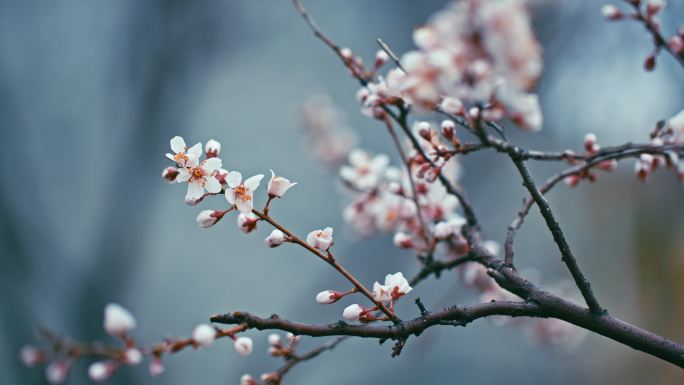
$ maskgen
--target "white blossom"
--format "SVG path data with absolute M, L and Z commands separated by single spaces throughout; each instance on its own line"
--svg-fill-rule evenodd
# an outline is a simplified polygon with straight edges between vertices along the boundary
M 413 290 L 409 285 L 408 281 L 406 280 L 401 272 L 398 272 L 394 274 L 388 274 L 385 279 L 384 285 L 382 285 L 376 281 L 373 287 L 373 296 L 376 301 L 383 302 L 389 302 L 390 300 L 397 299 Z
M 170 141 L 170 146 L 174 154 L 168 153 L 167 152 L 166 157 L 176 162 L 179 167 L 195 167 L 198 163 L 202 153 L 202 147 L 200 142 L 188 149 L 183 138 L 179 136 L 175 136 Z
M 225 192 L 226 199 L 231 205 L 235 205 L 240 212 L 245 213 L 249 213 L 253 208 L 253 193 L 259 186 L 261 180 L 264 176 L 262 173 L 249 178 L 242 183 L 242 174 L 236 171 L 234 171 L 229 173 L 227 180 L 228 186 Z
M 281 344 L 281 337 L 277 334 L 273 333 L 268 336 L 268 344 L 271 346 L 276 346 Z
M 315 230 L 309 233 L 307 237 L 307 244 L 313 247 L 322 251 L 326 251 L 332 246 L 333 242 L 333 230 L 331 227 L 327 227 L 322 230 Z
M 165 370 L 162 359 L 159 357 L 154 357 L 150 363 L 149 370 L 151 376 L 155 377 L 161 375 Z
M 32 367 L 37 365 L 41 363 L 45 359 L 45 355 L 42 350 L 34 346 L 26 345 L 21 348 L 19 355 L 22 362 L 25 366 Z
M 45 369 L 45 375 L 47 380 L 50 384 L 55 385 L 63 384 L 66 380 L 68 376 L 70 366 L 68 361 L 64 360 L 56 360 L 47 365 Z
M 405 248 L 411 248 L 414 246 L 412 237 L 409 235 L 403 232 L 396 232 L 393 238 L 393 242 L 396 247 Z
M 200 324 L 195 327 L 192 334 L 192 338 L 195 343 L 199 346 L 210 346 L 216 338 L 216 332 L 215 328 L 207 324 Z
M 348 319 L 346 320 L 354 321 L 359 320 L 359 319 L 361 315 L 365 310 L 364 308 L 357 304 L 352 304 L 344 309 L 343 314 L 343 318 Z
M 273 170 L 270 170 L 272 175 L 271 179 L 269 181 L 267 186 L 268 194 L 273 197 L 281 197 L 292 187 L 298 183 L 294 182 L 294 183 L 287 179 L 280 176 L 276 176 Z
M 258 218 L 255 214 L 251 213 L 240 213 L 237 218 L 237 224 L 240 229 L 245 233 L 249 233 L 255 230 L 258 222 Z
M 365 151 L 358 149 L 354 149 L 349 154 L 349 166 L 345 165 L 340 168 L 340 176 L 346 182 L 360 189 L 365 190 L 376 187 L 380 179 L 389 163 L 389 157 L 384 154 L 379 154 L 372 157 Z
M 320 304 L 330 304 L 335 302 L 340 298 L 336 296 L 338 293 L 330 290 L 326 290 L 321 292 L 316 295 L 316 302 Z
M 88 370 L 88 374 L 90 379 L 95 382 L 103 382 L 110 378 L 114 372 L 115 368 L 115 364 L 111 362 L 94 362 L 89 366 Z
M 212 226 L 216 224 L 223 216 L 225 212 L 213 210 L 202 210 L 198 215 L 196 219 L 197 223 L 200 228 L 207 228 Z
M 179 174 L 175 180 L 180 183 L 188 182 L 188 188 L 186 196 L 186 200 L 194 200 L 199 199 L 204 195 L 205 189 L 208 193 L 215 194 L 221 192 L 221 185 L 214 175 L 215 171 L 221 168 L 223 162 L 218 158 L 209 158 L 198 164 L 189 162 L 189 168 L 183 168 L 179 170 Z
M 127 348 L 124 353 L 124 362 L 129 365 L 137 365 L 141 363 L 143 358 L 142 352 L 139 349 L 135 348 Z
M 265 240 L 266 245 L 267 245 L 272 248 L 276 247 L 280 245 L 284 242 L 285 238 L 285 234 L 281 231 L 277 229 L 274 229 Z
M 217 141 L 213 139 L 210 139 L 205 145 L 205 153 L 208 159 L 209 158 L 218 157 L 220 153 L 221 149 L 221 144 Z
M 234 344 L 235 349 L 239 354 L 243 356 L 247 356 L 251 354 L 253 349 L 253 342 L 251 338 L 242 336 L 235 339 Z
M 251 385 L 255 384 L 253 377 L 248 374 L 245 374 L 241 376 L 240 381 L 240 385 Z
M 104 328 L 107 333 L 115 337 L 122 338 L 136 327 L 136 321 L 133 315 L 127 310 L 118 304 L 110 303 L 105 307 Z

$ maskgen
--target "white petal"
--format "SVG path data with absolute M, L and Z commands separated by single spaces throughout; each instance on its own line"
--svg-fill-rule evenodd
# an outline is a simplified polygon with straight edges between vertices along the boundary
M 221 159 L 214 157 L 215 158 L 210 158 L 205 161 L 203 165 L 203 169 L 208 173 L 212 173 L 214 171 L 222 167 L 222 163 Z
M 215 177 L 211 176 L 207 176 L 204 188 L 210 193 L 219 193 L 221 189 L 221 185 Z M 216 158 L 211 158 L 214 159 Z
M 202 147 L 201 143 L 197 143 L 187 150 L 187 154 L 190 155 L 194 156 L 198 159 L 201 157 L 202 153 Z
M 242 199 L 237 199 L 235 202 L 237 208 L 240 212 L 247 213 L 251 213 L 251 212 L 253 208 L 253 202 L 252 200 L 248 200 L 246 201 Z
M 331 238 L 333 234 L 333 229 L 331 227 L 327 227 L 324 229 L 324 233 L 328 234 Z
M 232 205 L 235 204 L 234 193 L 233 189 L 229 189 L 231 188 L 227 189 L 226 188 L 225 194 L 226 200 L 227 198 L 228 203 Z
M 241 173 L 236 171 L 231 171 L 233 172 L 229 172 L 227 180 L 228 186 L 231 188 L 235 188 L 240 185 L 241 181 L 242 181 L 242 177 Z
M 186 144 L 183 138 L 179 136 L 174 136 L 170 141 L 170 146 L 172 150 L 176 153 L 184 152 L 186 148 Z
M 202 197 L 204 193 L 204 188 L 201 184 L 197 183 L 189 183 L 188 186 L 188 190 L 186 195 L 186 199 L 190 199 L 194 200 L 198 199 Z
M 264 176 L 263 174 L 258 174 L 247 179 L 244 183 L 245 186 L 251 191 L 253 191 L 257 189 L 260 183 L 260 182 Z
M 179 183 L 187 182 L 190 178 L 190 174 L 187 168 L 181 168 L 180 170 L 179 168 L 179 173 L 177 177 L 176 176 L 176 181 Z
M 268 170 L 270 171 L 272 175 L 270 180 L 269 181 L 267 185 L 267 190 L 270 191 L 271 191 L 271 186 L 273 181 L 275 177 L 275 174 L 273 170 L 272 169 Z
M 185 167 L 188 167 L 193 168 L 198 166 L 199 164 L 199 157 L 193 154 L 186 154 L 188 158 L 186 162 L 185 163 Z

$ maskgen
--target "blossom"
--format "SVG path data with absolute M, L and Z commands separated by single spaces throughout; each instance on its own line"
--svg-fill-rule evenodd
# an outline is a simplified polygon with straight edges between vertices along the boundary
M 170 183 L 172 183 L 176 182 L 176 178 L 179 174 L 179 170 L 177 168 L 173 167 L 166 167 L 162 172 L 161 176 Z
M 69 361 L 63 360 L 56 360 L 47 365 L 45 369 L 45 375 L 48 382 L 53 385 L 63 384 L 66 380 L 68 376 L 70 367 Z
M 346 320 L 354 321 L 359 320 L 361 316 L 366 310 L 361 306 L 357 304 L 352 304 L 344 309 L 343 314 L 343 318 L 348 319 Z
M 95 382 L 103 382 L 110 378 L 113 374 L 116 369 L 116 363 L 109 361 L 102 361 L 100 362 L 95 362 L 89 366 L 88 371 L 88 375 L 91 380 Z
M 158 376 L 162 374 L 163 373 L 165 369 L 162 359 L 159 357 L 154 357 L 150 363 L 149 369 L 150 375 L 154 376 Z
M 179 174 L 176 179 L 178 183 L 189 182 L 186 196 L 186 200 L 196 200 L 201 198 L 204 194 L 205 190 L 209 193 L 214 194 L 221 192 L 221 185 L 218 180 L 214 177 L 214 172 L 222 167 L 222 161 L 218 158 L 209 158 L 198 164 L 188 161 L 190 168 L 183 168 L 179 170 Z
M 191 165 L 197 165 L 197 164 L 202 153 L 202 147 L 200 142 L 188 149 L 183 138 L 179 136 L 175 136 L 170 141 L 170 146 L 174 154 L 167 153 L 166 157 L 176 162 L 179 167 L 187 167 Z
M 245 356 L 250 355 L 253 350 L 253 342 L 251 338 L 242 336 L 235 339 L 234 344 L 235 348 L 239 355 Z
M 273 333 L 268 336 L 268 344 L 271 346 L 279 346 L 281 343 L 281 337 L 277 334 Z
M 287 179 L 280 176 L 276 176 L 272 168 L 271 171 L 272 176 L 267 185 L 267 189 L 269 196 L 274 197 L 281 197 L 292 187 L 298 183 L 296 182 L 291 182 Z
M 45 360 L 45 353 L 41 350 L 34 346 L 26 345 L 21 348 L 19 353 L 20 359 L 25 366 L 31 367 L 35 366 L 41 363 Z
M 413 240 L 411 236 L 403 232 L 396 232 L 393 238 L 393 242 L 396 247 L 404 248 L 408 249 L 413 247 L 414 245 Z
M 326 251 L 332 246 L 333 242 L 333 230 L 331 227 L 327 227 L 322 230 L 315 230 L 309 233 L 307 237 L 307 244 L 312 247 L 313 247 L 322 251 Z
M 388 274 L 385 279 L 384 285 L 382 285 L 376 281 L 373 287 L 373 296 L 376 301 L 383 302 L 388 302 L 397 299 L 411 291 L 412 290 L 408 282 L 400 271 L 394 274 Z
M 211 158 L 218 157 L 220 153 L 221 149 L 221 144 L 217 141 L 213 139 L 210 139 L 205 145 L 205 150 L 206 156 L 207 158 Z
M 253 377 L 248 374 L 245 374 L 240 377 L 240 385 L 253 385 L 257 383 L 253 380 Z
M 286 332 L 286 337 L 290 344 L 294 344 L 298 342 L 300 338 L 300 336 L 298 336 L 290 332 L 288 332 L 287 334 Z
M 308 149 L 312 157 L 323 162 L 328 167 L 337 167 L 343 162 L 349 152 L 358 142 L 357 134 L 346 123 L 346 117 L 342 111 L 334 105 L 328 96 L 324 94 L 318 94 L 308 99 L 301 109 L 302 123 L 308 138 Z
M 211 210 L 204 210 L 199 213 L 196 220 L 200 228 L 206 228 L 210 227 L 214 225 L 224 216 L 225 212 L 221 211 Z
M 684 144 L 684 109 L 678 113 L 667 120 L 666 124 L 666 128 L 672 131 L 672 135 L 675 142 L 678 143 Z
M 118 304 L 110 303 L 105 308 L 104 328 L 107 333 L 115 337 L 122 338 L 125 336 L 136 327 L 136 320 L 130 312 Z
M 142 352 L 139 349 L 135 348 L 129 348 L 125 350 L 124 355 L 124 362 L 129 365 L 137 365 L 141 363 L 143 358 Z
M 384 154 L 379 154 L 372 157 L 365 151 L 358 149 L 354 149 L 349 154 L 349 166 L 345 165 L 340 168 L 340 176 L 346 182 L 360 189 L 365 190 L 376 187 L 389 163 L 389 157 Z
M 192 338 L 195 343 L 199 346 L 210 346 L 216 338 L 216 329 L 211 326 L 207 324 L 200 324 L 195 327 L 192 334 Z
M 255 214 L 251 213 L 240 213 L 237 218 L 237 224 L 240 229 L 245 233 L 249 233 L 255 230 L 258 222 L 258 218 Z
M 665 6 L 666 4 L 666 0 L 648 0 L 646 5 L 646 9 L 647 13 L 649 16 L 653 16 L 660 12 Z
M 464 115 L 465 112 L 463 104 L 458 98 L 450 97 L 444 97 L 440 103 L 439 106 L 441 110 L 448 114 L 455 115 Z
M 284 242 L 285 238 L 285 236 L 283 232 L 277 229 L 274 229 L 265 240 L 266 245 L 267 245 L 272 248 L 276 247 L 280 245 Z
M 442 240 L 450 238 L 451 236 L 460 234 L 461 228 L 465 223 L 465 220 L 461 217 L 454 217 L 446 221 L 441 221 L 437 223 L 434 227 L 433 234 L 436 238 Z
M 608 20 L 617 20 L 621 19 L 624 15 L 623 14 L 616 6 L 608 4 L 605 4 L 601 9 L 601 13 L 604 18 Z
M 261 180 L 264 176 L 262 173 L 249 178 L 242 183 L 242 174 L 236 171 L 234 171 L 229 173 L 227 180 L 228 184 L 228 187 L 225 192 L 226 199 L 231 205 L 235 205 L 240 212 L 245 213 L 249 213 L 253 208 L 253 193 L 259 186 Z
M 344 297 L 344 294 L 336 291 L 328 290 L 326 290 L 321 292 L 316 295 L 316 302 L 319 304 L 330 304 L 335 302 Z

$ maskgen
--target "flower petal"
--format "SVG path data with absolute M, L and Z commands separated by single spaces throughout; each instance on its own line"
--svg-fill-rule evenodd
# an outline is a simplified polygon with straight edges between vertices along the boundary
M 214 157 L 206 160 L 203 165 L 203 169 L 209 174 L 218 169 L 222 167 L 222 160 L 216 157 Z
M 233 205 L 235 204 L 234 193 L 233 189 L 229 189 L 231 188 L 225 190 L 225 196 L 229 204 Z
M 190 155 L 194 156 L 198 159 L 200 158 L 203 152 L 202 149 L 202 145 L 201 143 L 197 143 L 187 150 L 187 154 Z
M 190 178 L 190 174 L 187 168 L 181 168 L 180 170 L 179 168 L 179 173 L 177 177 L 176 178 L 176 182 L 180 183 L 187 182 Z
M 221 185 L 215 177 L 211 176 L 207 176 L 205 180 L 205 184 L 204 188 L 208 191 L 207 192 L 215 194 L 220 192 L 221 188 Z M 214 159 L 216 158 L 211 158 Z
M 247 213 L 251 213 L 251 212 L 253 208 L 253 202 L 254 201 L 250 200 L 237 199 L 235 202 L 237 208 L 240 212 Z
M 176 153 L 184 152 L 186 148 L 186 144 L 183 138 L 179 136 L 174 136 L 170 141 L 170 146 L 172 150 Z
M 247 179 L 244 183 L 245 186 L 251 191 L 253 191 L 257 189 L 260 183 L 260 182 L 264 176 L 263 174 L 258 174 Z
M 229 172 L 227 180 L 228 186 L 231 188 L 235 188 L 240 185 L 240 184 L 242 180 L 242 176 L 240 172 L 236 171 L 231 171 L 233 172 Z
M 194 200 L 198 199 L 202 197 L 204 193 L 204 188 L 201 184 L 197 183 L 189 183 L 188 186 L 188 190 L 186 195 L 186 199 L 190 199 Z

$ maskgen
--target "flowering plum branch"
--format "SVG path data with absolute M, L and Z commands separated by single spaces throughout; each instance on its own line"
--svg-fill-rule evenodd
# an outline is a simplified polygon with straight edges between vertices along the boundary
M 238 229 L 251 234 L 261 222 L 273 227 L 263 243 L 271 249 L 294 243 L 327 264 L 351 285 L 345 289 L 325 289 L 315 296 L 316 303 L 327 306 L 359 293 L 363 299 L 342 309 L 340 321 L 324 324 L 309 324 L 272 316 L 264 318 L 240 310 L 210 317 L 211 322 L 235 326 L 227 330 L 200 324 L 189 339 L 170 339 L 150 347 L 139 347 L 129 334 L 136 324 L 132 315 L 118 305 L 108 305 L 105 314 L 105 331 L 122 342 L 120 346 L 71 342 L 43 332 L 52 349 L 26 348 L 21 353 L 26 364 L 47 364 L 46 375 L 51 384 L 64 382 L 71 361 L 85 356 L 101 359 L 90 367 L 90 377 L 97 382 L 108 378 L 121 366 L 139 364 L 144 356 L 151 356 L 150 372 L 157 375 L 163 371 L 162 356 L 191 347 L 203 347 L 224 336 L 234 340 L 236 351 L 244 356 L 252 351 L 252 339 L 237 335 L 250 329 L 288 331 L 286 344 L 277 333 L 268 336 L 270 355 L 284 359 L 283 366 L 256 379 L 245 374 L 240 385 L 281 384 L 286 373 L 297 364 L 313 359 L 352 336 L 394 342 L 392 356 L 399 355 L 408 340 L 436 326 L 464 326 L 484 317 L 501 316 L 523 318 L 515 325 L 533 331 L 534 336 L 552 343 L 570 344 L 579 340 L 585 331 L 591 331 L 684 368 L 684 346 L 613 317 L 595 295 L 546 197 L 561 181 L 570 187 L 598 180 L 599 172 L 615 172 L 620 161 L 633 158 L 635 176 L 645 182 L 658 169 L 670 170 L 684 183 L 684 111 L 656 124 L 646 143 L 601 147 L 595 134 L 586 134 L 582 151 L 569 150 L 548 152 L 519 147 L 507 138 L 508 125 L 529 132 L 539 131 L 544 124 L 540 103 L 534 89 L 543 69 L 541 51 L 531 27 L 524 0 L 464 0 L 450 4 L 412 34 L 417 49 L 398 57 L 382 39 L 371 66 L 324 34 L 299 0 L 292 3 L 317 38 L 333 51 L 361 87 L 356 96 L 363 114 L 385 126 L 402 163 L 396 168 L 388 156 L 356 148 L 357 138 L 339 119 L 341 114 L 326 97 L 318 97 L 303 109 L 305 127 L 316 156 L 331 168 L 339 167 L 339 177 L 350 192 L 350 202 L 343 211 L 344 220 L 359 234 L 392 233 L 394 246 L 416 254 L 418 271 L 409 280 L 399 271 L 368 287 L 341 264 L 334 252 L 333 228 L 315 229 L 302 238 L 273 218 L 271 205 L 298 184 L 271 171 L 264 208 L 255 208 L 255 197 L 265 175 L 259 174 L 243 179 L 241 172 L 223 169 L 220 143 L 214 140 L 188 147 L 183 137 L 172 137 L 167 158 L 175 163 L 161 173 L 169 183 L 188 183 L 185 202 L 194 206 L 210 197 L 224 196 L 224 207 L 200 211 L 196 219 L 199 226 L 208 229 L 235 211 Z M 514 165 L 528 194 L 506 232 L 502 259 L 496 242 L 486 239 L 475 209 L 458 181 L 461 157 L 477 151 L 493 151 Z M 559 285 L 533 283 L 517 270 L 514 255 L 515 236 L 536 204 L 581 297 Z M 426 279 L 457 268 L 464 284 L 480 292 L 480 304 L 429 310 L 417 298 L 418 316 L 402 321 L 396 313 L 397 302 Z M 646 70 L 654 69 L 656 55 L 664 48 L 684 66 L 683 31 L 668 39 L 661 34 L 658 16 L 665 6 L 664 0 L 628 0 L 633 13 L 624 13 L 610 4 L 601 9 L 607 20 L 633 19 L 642 23 L 652 35 L 656 47 L 645 63 Z M 565 167 L 539 185 L 528 170 L 528 162 L 565 162 Z M 297 353 L 300 336 L 336 338 L 308 352 Z M 436 113 L 444 121 L 412 120 L 413 114 Z M 380 73 L 388 62 L 395 64 L 384 76 Z

